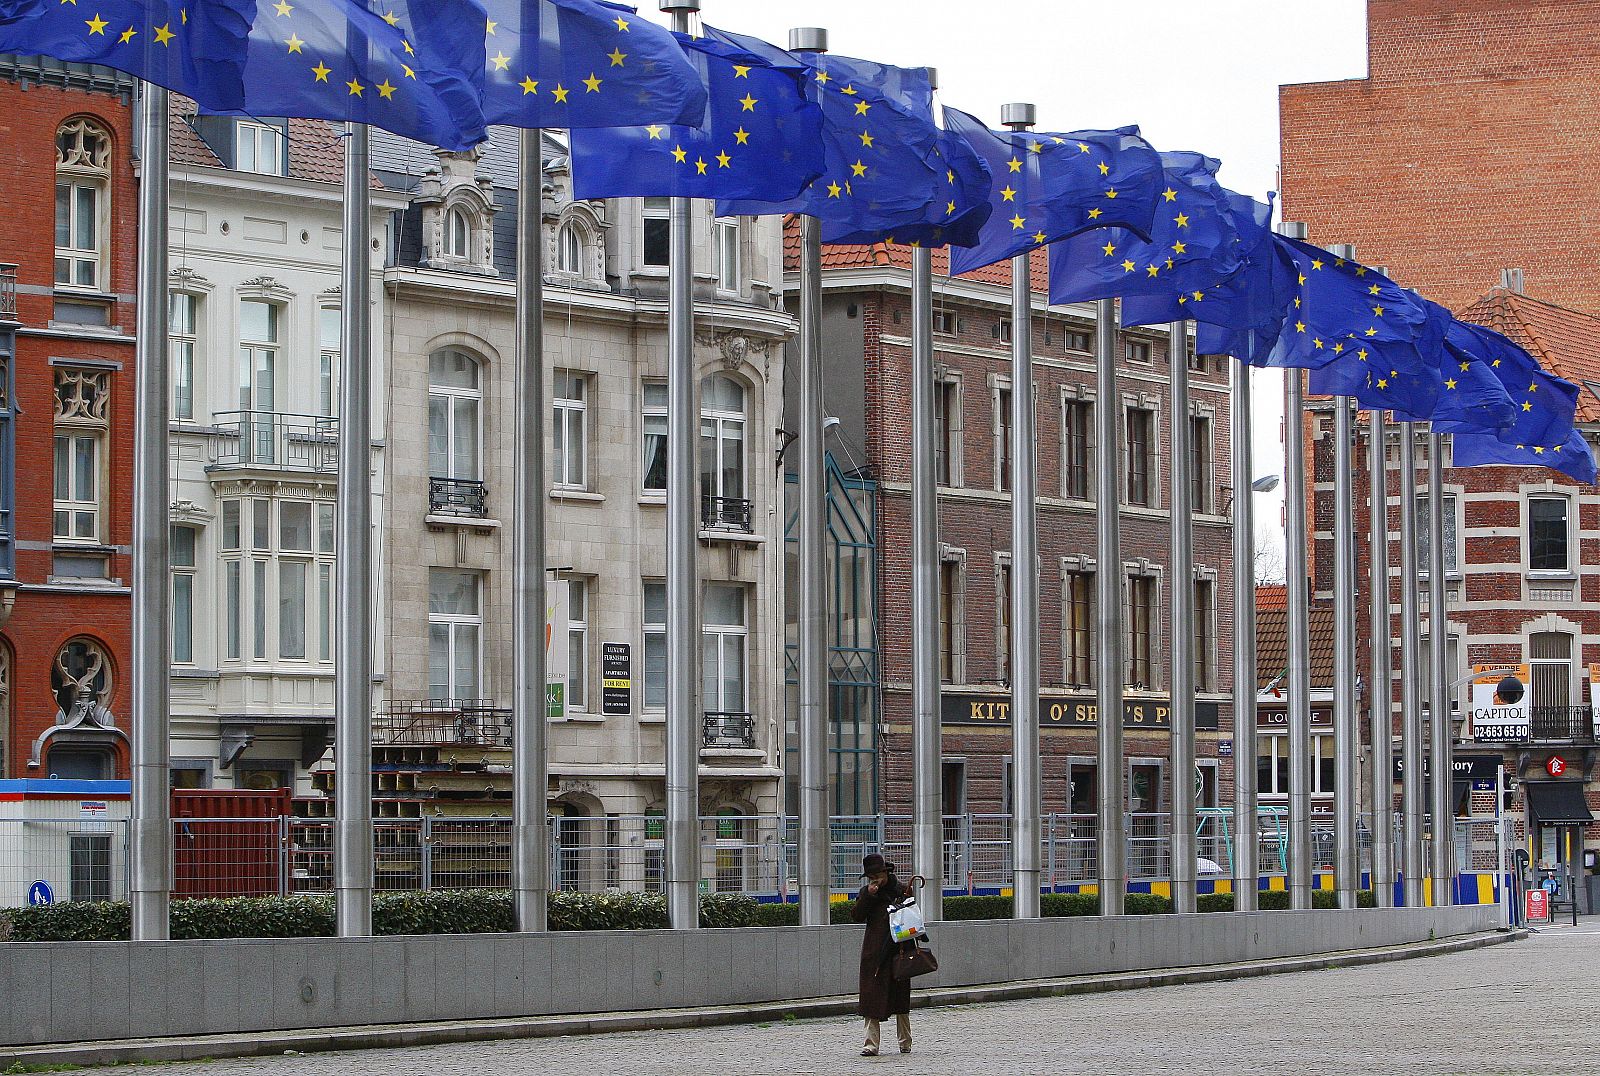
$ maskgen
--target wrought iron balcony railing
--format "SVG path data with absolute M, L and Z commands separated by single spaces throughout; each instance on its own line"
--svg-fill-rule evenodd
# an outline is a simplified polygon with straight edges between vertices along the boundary
M 703 745 L 708 748 L 736 748 L 753 749 L 755 745 L 754 721 L 751 714 L 735 712 L 705 712 L 704 716 L 704 732 Z
M 17 318 L 16 293 L 16 277 L 18 265 L 10 263 L 0 263 L 0 321 L 16 322 Z
M 1530 740 L 1537 742 L 1591 744 L 1596 742 L 1593 725 L 1591 708 L 1582 706 L 1535 706 L 1530 708 Z
M 217 413 L 213 424 L 218 432 L 215 465 L 221 467 L 261 467 L 282 470 L 336 472 L 339 423 L 338 418 L 251 410 Z
M 702 527 L 706 529 L 719 529 L 749 534 L 753 532 L 752 523 L 752 502 L 745 499 L 708 496 L 702 496 Z
M 375 745 L 460 745 L 505 747 L 511 745 L 512 711 L 508 708 L 495 706 L 488 700 L 428 700 L 388 703 L 374 714 L 372 736 Z
M 485 484 L 478 480 L 432 477 L 429 482 L 429 514 L 482 518 L 487 517 L 487 496 Z

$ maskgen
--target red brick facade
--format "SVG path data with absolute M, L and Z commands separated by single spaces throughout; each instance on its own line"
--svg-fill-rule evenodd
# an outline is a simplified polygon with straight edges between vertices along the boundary
M 50 74 L 18 70 L 0 81 L 0 184 L 7 193 L 7 235 L 2 260 L 16 263 L 18 323 L 13 375 L 15 416 L 15 583 L 0 580 L 0 588 L 17 587 L 14 609 L 0 631 L 1 656 L 9 664 L 8 721 L 0 724 L 5 759 L 0 778 L 51 776 L 51 752 L 63 743 L 108 750 L 112 768 L 105 776 L 128 776 L 130 559 L 135 314 L 136 188 L 133 166 L 131 81 L 98 69 L 81 69 L 70 88 L 49 84 Z M 55 286 L 56 138 L 62 123 L 86 116 L 109 134 L 111 146 L 103 187 L 100 276 L 98 286 L 71 296 Z M 65 550 L 53 538 L 54 446 L 57 378 L 66 370 L 91 374 L 95 392 L 108 391 L 109 404 L 86 429 L 97 436 L 98 527 L 93 540 Z M 57 653 L 75 637 L 93 641 L 107 658 L 109 685 L 98 701 L 99 715 L 75 733 L 47 738 L 36 761 L 30 759 L 38 739 L 61 719 L 52 679 Z M 83 562 L 104 565 L 103 579 L 76 578 Z M 63 551 L 80 559 L 73 570 L 57 559 Z

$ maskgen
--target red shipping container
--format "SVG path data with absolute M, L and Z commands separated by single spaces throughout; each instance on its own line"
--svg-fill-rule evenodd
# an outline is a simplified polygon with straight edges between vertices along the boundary
M 204 790 L 172 790 L 175 875 L 173 897 L 222 897 L 276 895 L 282 891 L 282 836 L 291 807 L 291 793 L 286 789 L 266 791 Z

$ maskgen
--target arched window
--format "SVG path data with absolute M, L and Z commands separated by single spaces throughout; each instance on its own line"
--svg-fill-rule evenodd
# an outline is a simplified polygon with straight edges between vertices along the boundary
M 104 269 L 108 229 L 111 140 L 106 130 L 93 120 L 81 117 L 67 121 L 58 128 L 56 139 L 56 200 L 54 281 L 59 286 L 105 291 Z
M 472 227 L 467 213 L 462 207 L 451 208 L 446 217 L 445 244 L 445 253 L 451 257 L 467 260 L 471 258 L 471 249 Z
M 446 348 L 432 353 L 429 363 L 429 474 L 436 479 L 476 481 L 480 479 L 481 409 L 480 364 L 471 354 L 455 348 Z
M 70 722 L 93 716 L 106 706 L 111 694 L 112 682 L 109 656 L 103 646 L 94 640 L 80 636 L 69 640 L 57 654 L 52 670 L 52 689 L 61 712 Z
M 568 221 L 560 226 L 557 233 L 557 269 L 561 272 L 580 276 L 583 270 L 582 245 L 582 237 L 579 227 Z
M 1529 655 L 1531 666 L 1531 704 L 1536 731 L 1543 719 L 1557 727 L 1565 728 L 1573 701 L 1573 636 L 1565 632 L 1547 631 L 1530 634 Z
M 704 525 L 729 527 L 749 531 L 751 526 L 745 476 L 745 390 L 736 380 L 719 373 L 705 379 L 702 388 L 700 467 Z

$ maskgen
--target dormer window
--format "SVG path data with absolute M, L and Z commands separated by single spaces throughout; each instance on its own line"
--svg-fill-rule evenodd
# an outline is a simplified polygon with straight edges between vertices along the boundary
M 472 229 L 466 213 L 463 208 L 458 207 L 450 210 L 447 216 L 446 239 L 446 255 L 465 260 L 470 258 Z
M 247 120 L 237 120 L 235 128 L 234 158 L 236 170 L 266 175 L 281 176 L 287 175 L 287 138 L 284 128 L 276 125 Z
M 415 203 L 421 212 L 424 264 L 432 268 L 495 276 L 494 227 L 495 201 L 491 176 L 476 169 L 483 149 L 475 148 L 461 153 L 436 150 L 439 166 L 428 170 L 422 178 Z
M 575 275 L 581 274 L 583 270 L 582 260 L 582 238 L 576 225 L 568 221 L 559 227 L 557 239 L 557 268 L 559 272 Z

